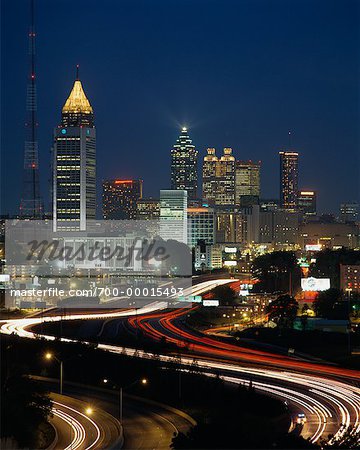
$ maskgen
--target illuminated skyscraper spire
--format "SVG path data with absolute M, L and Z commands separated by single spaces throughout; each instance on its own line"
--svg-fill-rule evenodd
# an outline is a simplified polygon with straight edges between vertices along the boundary
M 193 144 L 188 134 L 187 128 L 183 127 L 179 136 L 171 151 L 171 189 L 176 190 L 186 190 L 188 193 L 188 198 L 193 199 L 197 198 L 197 189 L 198 179 L 197 172 L 197 160 L 198 152 Z
M 36 131 L 38 126 L 36 117 L 37 107 L 36 77 L 35 64 L 35 21 L 34 0 L 30 1 L 30 10 L 31 20 L 29 32 L 29 74 L 27 90 L 27 109 L 26 136 L 24 152 L 24 165 L 23 188 L 20 206 L 20 217 L 27 218 L 38 219 L 42 217 L 43 213 L 43 205 L 40 193 L 39 176 L 38 141 L 37 140 Z
M 70 127 L 85 126 L 94 127 L 94 118 L 93 109 L 83 90 L 82 84 L 79 78 L 79 67 L 77 64 L 76 79 L 72 89 L 69 96 L 66 101 L 62 109 L 62 125 L 66 127 Z

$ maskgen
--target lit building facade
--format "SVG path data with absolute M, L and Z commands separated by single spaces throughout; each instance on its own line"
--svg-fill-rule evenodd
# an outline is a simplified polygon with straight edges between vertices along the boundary
M 216 152 L 215 148 L 208 148 L 207 153 L 203 160 L 202 177 L 202 193 L 203 199 L 211 204 L 215 204 L 216 198 L 217 180 L 216 176 L 216 172 L 218 161 L 218 157 L 216 156 Z
M 288 245 L 292 246 L 297 244 L 299 235 L 299 223 L 300 215 L 295 211 L 278 210 L 273 212 L 273 242 L 275 246 Z
M 304 215 L 311 216 L 315 216 L 317 212 L 317 196 L 315 191 L 305 190 L 303 190 L 298 192 L 298 209 L 303 212 Z
M 299 154 L 296 152 L 279 152 L 280 160 L 280 206 L 285 209 L 292 210 L 297 209 L 298 191 L 298 176 L 299 170 L 298 166 L 299 158 Z
M 298 212 L 285 210 L 281 209 L 264 211 L 257 204 L 246 210 L 246 240 L 247 244 L 269 244 L 274 248 L 280 250 L 298 246 L 299 232 L 299 220 L 300 216 Z
M 349 293 L 349 294 L 354 293 L 360 293 L 360 265 L 344 265 L 340 264 L 340 289 Z
M 188 198 L 193 199 L 197 198 L 198 179 L 197 168 L 197 162 L 198 152 L 193 144 L 188 134 L 187 128 L 183 127 L 179 136 L 171 152 L 171 190 L 186 190 L 188 193 Z
M 86 220 L 95 219 L 96 213 L 96 132 L 94 124 L 94 116 L 92 107 L 85 94 L 80 80 L 76 79 L 71 92 L 62 110 L 62 118 L 61 123 L 54 131 L 53 158 L 53 224 L 54 231 L 61 230 L 86 230 Z
M 222 250 L 221 246 L 217 245 L 208 245 L 204 243 L 195 246 L 194 251 L 194 264 L 195 270 L 202 271 L 209 270 L 218 269 L 222 268 Z
M 198 207 L 196 208 L 187 208 L 188 232 L 188 243 L 191 247 L 195 247 L 199 241 L 203 241 L 207 244 L 215 244 L 215 214 L 213 208 L 203 207 Z
M 261 199 L 260 202 L 260 207 L 262 211 L 273 211 L 279 209 L 279 201 L 276 199 Z
M 187 222 L 187 190 L 160 190 L 160 235 L 165 240 L 175 240 L 187 244 L 187 235 L 188 231 Z
M 143 180 L 127 180 L 117 179 L 115 180 L 107 180 L 103 182 L 102 204 L 103 218 L 105 220 L 133 220 L 137 218 L 137 202 L 142 196 Z
M 216 152 L 214 148 L 207 148 L 207 154 L 204 158 L 203 165 L 203 198 L 211 205 L 235 205 L 235 158 L 232 154 L 232 148 L 224 148 L 223 154 L 219 159 L 216 155 Z
M 235 170 L 235 204 L 245 207 L 249 206 L 253 204 L 259 204 L 260 190 L 260 174 L 261 162 L 243 161 L 236 161 Z
M 216 243 L 242 243 L 246 238 L 247 230 L 246 232 L 247 226 L 244 214 L 236 208 L 216 208 L 216 224 L 215 228 L 216 232 Z
M 356 202 L 350 202 L 348 203 L 342 203 L 340 206 L 340 217 L 342 221 L 347 222 L 354 222 L 358 221 L 359 217 L 359 204 Z
M 159 219 L 160 215 L 160 202 L 158 199 L 148 198 L 142 198 L 137 201 L 137 219 L 140 220 L 154 220 Z
M 336 223 L 309 222 L 300 226 L 300 236 L 299 245 L 304 248 L 308 245 L 318 245 L 322 248 L 337 249 L 344 247 L 353 249 L 358 247 L 359 229 L 354 223 Z

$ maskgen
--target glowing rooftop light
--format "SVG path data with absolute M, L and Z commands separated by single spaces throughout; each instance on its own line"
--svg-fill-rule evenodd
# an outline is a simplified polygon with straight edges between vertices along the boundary
M 62 110 L 62 113 L 84 113 L 88 114 L 93 113 L 93 110 L 88 99 L 87 98 L 84 91 L 80 80 L 75 80 L 72 90 Z

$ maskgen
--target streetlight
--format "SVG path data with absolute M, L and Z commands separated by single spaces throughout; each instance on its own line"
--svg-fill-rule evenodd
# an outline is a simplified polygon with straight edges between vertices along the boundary
M 85 409 L 85 413 L 88 415 L 92 415 L 93 411 L 94 410 L 90 407 L 88 407 Z
M 119 389 L 119 409 L 120 423 L 124 422 L 123 421 L 123 391 L 133 386 L 138 383 L 140 383 L 143 385 L 147 385 L 149 381 L 145 378 L 141 378 L 143 379 L 139 379 L 124 387 L 120 386 L 116 383 L 111 382 L 113 385 Z M 106 378 L 102 380 L 104 384 L 106 384 L 110 382 L 110 380 Z
M 44 354 L 45 359 L 50 360 L 54 359 L 59 363 L 60 367 L 60 393 L 62 396 L 63 390 L 63 361 L 59 360 L 53 353 L 48 352 Z

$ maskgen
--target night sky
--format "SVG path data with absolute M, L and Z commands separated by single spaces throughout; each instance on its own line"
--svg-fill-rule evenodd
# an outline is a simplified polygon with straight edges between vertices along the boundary
M 158 196 L 159 189 L 170 187 L 170 151 L 182 125 L 188 126 L 201 162 L 207 147 L 216 147 L 219 154 L 223 147 L 232 147 L 237 158 L 262 160 L 262 198 L 278 198 L 279 184 L 278 151 L 289 146 L 288 130 L 292 130 L 292 148 L 300 152 L 300 187 L 317 189 L 319 210 L 337 212 L 340 201 L 359 200 L 359 35 L 359 2 L 355 0 L 142 0 L 37 0 L 37 74 L 40 163 L 42 192 L 49 210 L 49 170 L 53 128 L 59 123 L 61 110 L 74 82 L 76 64 L 80 64 L 80 76 L 86 93 L 94 109 L 97 129 L 97 177 L 100 183 L 103 178 L 124 177 L 144 178 L 144 196 Z M 2 85 L 2 141 L 2 213 L 17 213 L 21 190 L 27 73 L 28 0 L 2 0 Z

